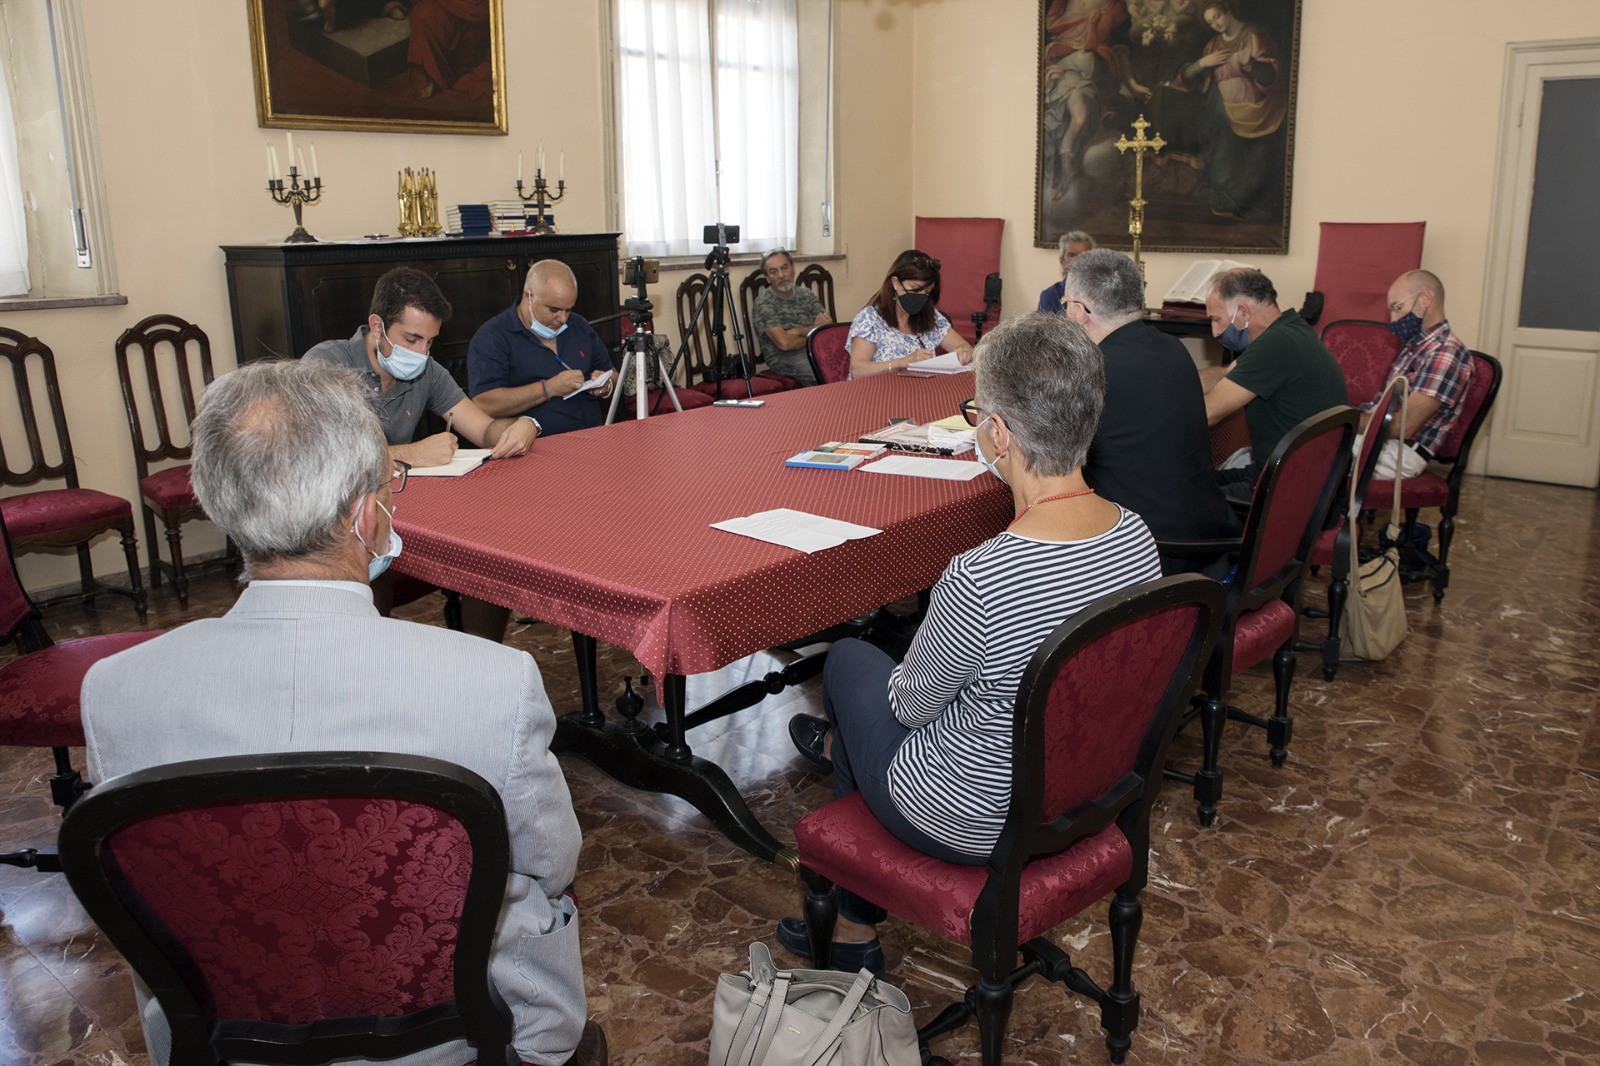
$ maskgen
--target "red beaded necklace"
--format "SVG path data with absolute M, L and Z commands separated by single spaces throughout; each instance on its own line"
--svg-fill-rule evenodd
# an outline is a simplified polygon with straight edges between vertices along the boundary
M 1033 506 L 1045 503 L 1093 494 L 1095 490 L 1088 488 L 1087 489 L 1061 494 L 1046 496 L 1027 505 L 1006 528 L 1010 529 L 1023 519 Z

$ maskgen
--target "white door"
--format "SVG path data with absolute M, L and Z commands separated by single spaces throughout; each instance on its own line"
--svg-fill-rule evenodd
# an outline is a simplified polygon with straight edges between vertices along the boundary
M 1484 467 L 1489 474 L 1591 488 L 1600 483 L 1600 275 L 1592 258 L 1600 244 L 1600 40 L 1511 46 L 1503 113 L 1482 335 L 1503 363 L 1505 375 L 1490 425 Z

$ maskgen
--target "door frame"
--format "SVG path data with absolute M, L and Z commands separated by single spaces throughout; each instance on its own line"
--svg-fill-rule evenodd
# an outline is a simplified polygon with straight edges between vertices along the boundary
M 1514 330 L 1520 302 L 1527 233 L 1525 193 L 1531 186 L 1538 139 L 1540 97 L 1529 92 L 1530 84 L 1541 87 L 1545 81 L 1593 75 L 1572 68 L 1600 65 L 1600 37 L 1508 43 L 1497 140 L 1479 336 L 1498 353 L 1509 355 L 1510 333 Z M 1481 434 L 1468 467 L 1472 473 L 1485 473 L 1497 442 L 1492 411 L 1487 431 Z M 1509 395 L 1509 379 L 1517 370 L 1514 359 L 1505 358 L 1507 380 L 1501 391 Z

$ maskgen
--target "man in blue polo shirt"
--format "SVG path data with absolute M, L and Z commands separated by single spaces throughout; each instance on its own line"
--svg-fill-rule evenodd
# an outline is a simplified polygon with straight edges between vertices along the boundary
M 581 386 L 613 369 L 609 352 L 602 339 L 584 318 L 571 312 L 577 300 L 577 280 L 569 267 L 557 260 L 543 260 L 530 267 L 519 303 L 486 322 L 473 337 L 468 350 L 468 393 L 485 412 L 497 417 L 522 416 L 536 417 L 545 436 L 601 425 L 615 380 L 576 396 Z

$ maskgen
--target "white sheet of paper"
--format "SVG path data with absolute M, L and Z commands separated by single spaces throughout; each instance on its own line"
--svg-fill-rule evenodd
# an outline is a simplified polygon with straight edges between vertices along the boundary
M 408 473 L 408 477 L 458 477 L 470 472 L 478 467 L 490 454 L 490 449 L 457 449 L 450 463 L 441 466 L 425 467 L 412 467 Z
M 971 372 L 972 368 L 970 364 L 966 365 L 961 364 L 958 355 L 953 352 L 945 352 L 928 359 L 912 364 L 907 368 L 910 372 L 921 373 L 952 374 Z
M 600 376 L 586 381 L 577 389 L 562 398 L 567 399 L 604 386 L 612 377 L 613 370 L 606 370 Z
M 957 481 L 968 481 L 982 474 L 985 468 L 978 462 L 909 455 L 891 455 L 859 468 L 862 471 Z
M 714 528 L 810 553 L 840 545 L 851 539 L 859 539 L 878 534 L 881 530 L 786 508 L 781 508 L 711 524 Z

